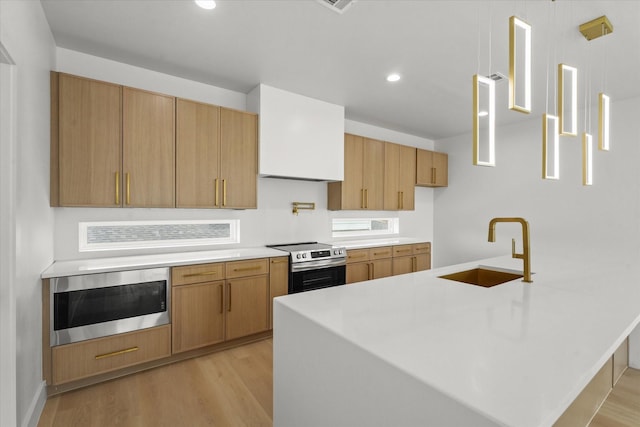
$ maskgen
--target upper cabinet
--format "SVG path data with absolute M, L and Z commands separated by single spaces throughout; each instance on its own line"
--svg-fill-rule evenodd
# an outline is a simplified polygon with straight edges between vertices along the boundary
M 363 209 L 376 210 L 383 209 L 384 201 L 383 192 L 384 188 L 385 142 L 345 133 L 344 148 L 344 181 L 328 183 L 328 210 L 359 210 Z
M 121 102 L 122 90 L 120 86 L 64 74 L 52 73 L 51 78 L 52 97 L 51 104 L 52 119 L 51 140 L 51 198 L 50 202 L 52 206 L 81 206 L 112 207 L 121 205 Z
M 384 210 L 414 210 L 415 204 L 415 194 L 416 168 L 411 166 L 416 164 L 416 148 L 387 142 L 385 146 L 384 199 Z
M 448 186 L 448 155 L 445 153 L 441 153 L 427 150 L 417 149 L 417 165 L 416 186 L 434 187 L 444 187 Z
M 51 72 L 51 206 L 120 207 L 255 208 L 257 204 L 257 115 L 175 98 L 170 96 L 59 73 Z
M 124 207 L 175 207 L 175 98 L 169 96 L 123 87 L 123 147 Z
M 187 208 L 257 208 L 257 115 L 187 100 L 177 99 L 176 174 L 176 206 Z

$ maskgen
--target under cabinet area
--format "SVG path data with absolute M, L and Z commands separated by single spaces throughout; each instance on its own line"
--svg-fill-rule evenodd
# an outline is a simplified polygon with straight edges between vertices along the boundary
M 347 284 L 414 272 L 431 269 L 431 244 L 428 242 L 422 243 L 392 246 L 386 246 L 358 249 L 347 250 L 346 282 Z
M 149 208 L 172 207 L 201 208 L 257 208 L 257 173 L 258 127 L 256 114 L 180 99 L 166 95 L 56 72 L 51 72 L 51 173 L 50 206 L 89 207 L 140 207 Z

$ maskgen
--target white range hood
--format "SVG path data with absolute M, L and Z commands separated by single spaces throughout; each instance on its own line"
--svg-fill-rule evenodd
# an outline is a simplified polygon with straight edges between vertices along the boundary
M 260 84 L 248 94 L 247 104 L 249 110 L 259 114 L 259 172 L 260 176 L 318 181 L 342 181 L 344 177 L 344 107 Z

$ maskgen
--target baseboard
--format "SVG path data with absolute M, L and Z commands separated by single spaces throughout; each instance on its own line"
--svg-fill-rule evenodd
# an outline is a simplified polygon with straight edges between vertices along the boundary
M 22 427 L 37 427 L 40 417 L 45 405 L 47 397 L 46 388 L 46 384 L 43 380 L 39 386 L 31 402 L 23 420 Z

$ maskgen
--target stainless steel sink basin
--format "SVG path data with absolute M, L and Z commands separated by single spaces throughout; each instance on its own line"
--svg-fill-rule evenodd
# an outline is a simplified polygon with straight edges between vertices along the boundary
M 491 287 L 511 281 L 523 278 L 523 275 L 518 273 L 495 270 L 480 267 L 472 269 L 453 273 L 444 275 L 438 277 L 446 279 L 484 287 Z

